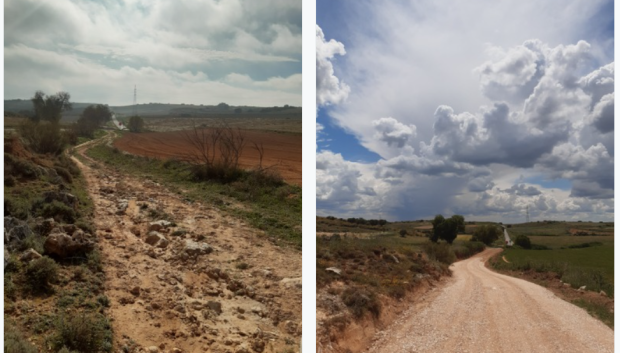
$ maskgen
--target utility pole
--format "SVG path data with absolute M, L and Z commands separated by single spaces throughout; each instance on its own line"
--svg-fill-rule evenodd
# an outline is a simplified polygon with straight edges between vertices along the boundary
M 134 85 L 134 89 L 133 104 L 133 116 L 137 116 L 137 90 L 136 85 Z
M 529 205 L 527 205 L 526 208 L 526 223 L 529 223 L 530 221 L 529 209 Z

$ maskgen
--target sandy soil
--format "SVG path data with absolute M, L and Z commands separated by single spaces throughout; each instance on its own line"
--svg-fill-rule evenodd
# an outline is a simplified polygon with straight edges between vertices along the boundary
M 277 352 L 289 349 L 296 351 L 299 346 L 301 331 L 301 252 L 275 246 L 257 230 L 251 228 L 242 221 L 220 214 L 216 209 L 204 204 L 189 204 L 156 183 L 120 174 L 101 163 L 94 165 L 92 159 L 83 164 L 75 158 L 87 181 L 89 192 L 95 204 L 95 219 L 106 277 L 105 291 L 111 302 L 108 314 L 111 318 L 115 336 L 115 352 L 126 346 L 134 352 Z M 148 211 L 157 209 L 173 216 L 176 226 L 159 231 L 171 242 L 165 247 L 156 247 L 145 243 L 149 226 Z M 212 253 L 196 255 L 187 252 L 187 241 L 209 245 L 214 249 Z M 185 235 L 171 234 L 180 229 L 188 231 Z M 236 268 L 241 262 L 250 266 L 246 269 Z M 125 212 L 117 208 L 124 203 L 128 205 Z M 84 156 L 85 145 L 76 150 Z
M 453 277 L 441 293 L 424 308 L 413 308 L 404 314 L 388 329 L 379 334 L 367 353 L 431 352 L 614 352 L 614 331 L 581 309 L 560 299 L 547 289 L 526 281 L 492 272 L 483 265 L 486 260 L 502 249 L 487 249 L 483 253 L 452 265 Z
M 247 142 L 240 159 L 240 163 L 243 168 L 252 168 L 257 166 L 259 162 L 259 154 L 253 146 L 253 142 L 262 143 L 264 147 L 263 167 L 275 166 L 287 182 L 297 185 L 302 185 L 302 158 L 301 135 L 250 130 L 243 130 Z M 164 159 L 177 158 L 182 158 L 193 151 L 191 144 L 187 142 L 184 131 L 172 131 L 166 132 L 142 133 L 138 134 L 132 133 L 127 134 L 113 143 L 120 149 L 133 154 Z

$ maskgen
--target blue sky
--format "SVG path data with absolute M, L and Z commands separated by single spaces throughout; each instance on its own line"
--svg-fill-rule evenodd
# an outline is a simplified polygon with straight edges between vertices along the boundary
M 614 17 L 612 1 L 547 1 L 543 7 L 537 1 L 469 2 L 397 1 L 383 2 L 318 0 L 317 9 L 317 215 L 374 217 L 378 212 L 389 219 L 415 219 L 457 213 L 480 220 L 523 221 L 526 207 L 534 219 L 578 219 L 613 220 Z
M 301 1 L 270 0 L 258 2 L 246 0 L 228 1 L 206 0 L 202 1 L 182 0 L 173 1 L 121 0 L 88 1 L 68 0 L 49 1 L 39 0 L 9 0 L 4 2 L 5 18 L 5 99 L 30 98 L 37 89 L 52 94 L 61 90 L 68 91 L 75 102 L 99 102 L 114 105 L 130 105 L 133 100 L 133 86 L 138 85 L 138 102 L 213 104 L 224 102 L 234 105 L 279 106 L 286 104 L 301 106 Z

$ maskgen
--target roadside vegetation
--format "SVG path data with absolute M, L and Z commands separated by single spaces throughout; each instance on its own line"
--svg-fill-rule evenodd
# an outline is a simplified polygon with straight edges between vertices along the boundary
M 211 136 L 196 129 L 196 143 L 201 146 L 198 155 L 191 159 L 182 155 L 180 159 L 162 161 L 157 159 L 130 155 L 122 152 L 115 148 L 101 144 L 89 149 L 86 153 L 90 157 L 116 167 L 122 171 L 167 185 L 171 190 L 183 195 L 186 201 L 210 204 L 230 214 L 246 221 L 254 227 L 264 231 L 266 235 L 275 241 L 287 243 L 301 249 L 301 187 L 288 184 L 271 168 L 262 166 L 252 170 L 241 169 L 238 165 L 237 145 L 230 146 L 230 153 L 223 163 L 216 155 L 217 145 L 211 145 Z
M 527 226 L 513 225 L 508 231 L 515 241 L 515 247 L 507 248 L 500 256 L 490 259 L 489 264 L 493 269 L 514 276 L 523 278 L 547 287 L 566 300 L 586 309 L 589 313 L 613 328 L 614 268 L 614 239 L 613 234 L 614 224 L 609 222 L 602 223 L 584 222 L 541 222 L 527 224 Z M 527 236 L 524 229 L 536 235 Z M 513 235 L 515 228 L 519 230 L 516 237 Z M 536 228 L 537 223 L 541 228 Z
M 383 307 L 388 303 L 401 300 L 420 288 L 427 288 L 444 276 L 450 276 L 449 265 L 458 260 L 467 258 L 483 250 L 486 246 L 482 241 L 472 240 L 470 235 L 462 235 L 466 228 L 465 220 L 462 216 L 456 215 L 447 219 L 438 215 L 434 220 L 435 228 L 429 222 L 404 224 L 403 222 L 393 223 L 378 219 L 367 220 L 360 218 L 341 219 L 334 217 L 317 217 L 317 258 L 316 262 L 317 284 L 317 307 L 326 313 L 327 317 L 322 323 L 320 336 L 330 335 L 332 339 L 338 339 L 332 333 L 343 331 L 351 322 L 366 318 L 376 320 L 381 318 Z M 413 226 L 420 226 L 430 232 L 423 232 Z
M 106 306 L 97 298 L 103 298 L 104 278 L 103 268 L 94 235 L 95 231 L 92 221 L 93 206 L 78 168 L 63 152 L 71 143 L 70 128 L 59 123 L 63 111 L 70 108 L 69 94 L 62 92 L 48 97 L 38 91 L 32 99 L 35 115 L 20 120 L 15 131 L 5 134 L 4 141 L 5 268 L 4 277 L 5 352 L 70 351 L 106 352 L 112 351 L 112 333 L 105 311 Z M 58 245 L 53 239 L 73 239 L 78 236 L 83 245 L 69 249 Z

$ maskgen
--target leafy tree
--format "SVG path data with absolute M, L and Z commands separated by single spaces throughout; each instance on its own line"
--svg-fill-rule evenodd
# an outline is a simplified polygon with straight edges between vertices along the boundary
M 32 118 L 36 123 L 42 120 L 54 123 L 58 123 L 62 116 L 62 112 L 72 109 L 72 105 L 70 102 L 70 95 L 66 92 L 59 92 L 54 95 L 47 96 L 41 91 L 37 91 L 31 100 L 33 104 L 35 114 Z
M 399 232 L 399 233 L 401 237 L 405 237 L 405 236 L 407 233 L 408 232 L 404 229 L 401 229 Z
M 131 132 L 142 132 L 144 128 L 144 123 L 143 119 L 139 116 L 133 116 L 129 118 L 128 127 Z
M 112 114 L 107 105 L 98 104 L 96 105 L 91 105 L 86 108 L 82 113 L 81 117 L 93 122 L 95 125 L 99 126 L 107 122 L 111 121 Z
M 441 215 L 436 215 L 432 222 L 431 222 L 433 226 L 433 230 L 430 236 L 430 240 L 433 242 L 437 242 L 441 237 L 442 231 L 442 226 L 445 221 L 445 218 Z
M 489 245 L 499 238 L 501 234 L 500 230 L 497 226 L 491 225 L 483 225 L 479 226 L 474 232 L 471 241 L 480 241 L 487 245 Z
M 463 225 L 465 220 L 461 221 L 459 217 L 463 217 L 457 215 L 457 217 L 453 216 L 450 218 L 446 219 L 441 215 L 436 215 L 432 222 L 433 226 L 433 230 L 430 237 L 430 241 L 436 242 L 440 239 L 444 240 L 450 244 L 456 239 L 459 226 L 462 221 Z
M 461 233 L 464 233 L 465 231 L 465 221 L 463 216 L 461 215 L 453 215 L 451 218 L 455 220 L 456 223 L 457 221 L 457 231 Z
M 78 136 L 82 136 L 92 138 L 94 137 L 94 133 L 97 128 L 103 124 L 111 120 L 112 114 L 109 109 L 108 106 L 99 104 L 100 105 L 90 105 L 82 112 L 81 116 L 78 120 L 74 126 L 75 131 Z
M 518 235 L 515 240 L 515 244 L 525 249 L 531 249 L 531 242 L 529 238 L 525 235 Z

